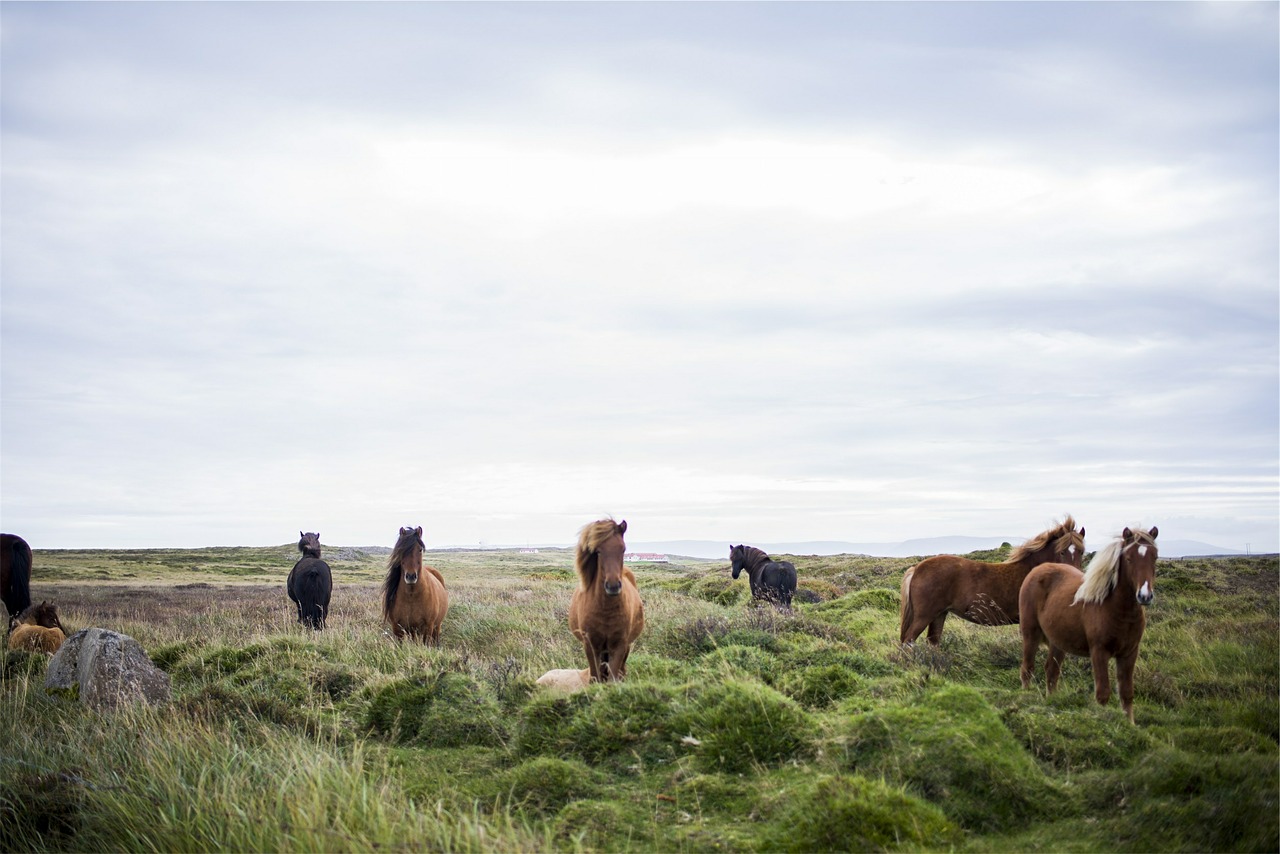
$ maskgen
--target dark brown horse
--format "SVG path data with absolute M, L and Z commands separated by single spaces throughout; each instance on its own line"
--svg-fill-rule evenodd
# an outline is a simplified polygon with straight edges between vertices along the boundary
M 1050 650 L 1045 665 L 1047 691 L 1052 693 L 1058 682 L 1064 654 L 1090 657 L 1097 703 L 1105 705 L 1112 694 L 1108 663 L 1114 656 L 1121 704 L 1132 724 L 1133 720 L 1133 672 L 1145 626 L 1145 607 L 1153 602 L 1158 529 L 1154 526 L 1148 531 L 1125 529 L 1119 537 L 1095 555 L 1084 572 L 1068 565 L 1048 564 L 1035 568 L 1027 577 L 1020 591 L 1020 628 L 1023 644 L 1021 679 L 1023 687 L 1028 689 L 1034 670 L 1037 651 L 1042 641 L 1047 641 Z
M 737 545 L 730 548 L 730 557 L 732 568 L 732 577 L 736 580 L 743 569 L 747 570 L 753 600 L 763 601 L 789 608 L 797 585 L 797 573 L 794 565 L 788 561 L 775 561 L 761 549 L 743 545 Z
M 1004 563 L 987 563 L 950 555 L 931 556 L 907 570 L 901 584 L 900 643 L 913 643 L 927 626 L 929 643 L 939 645 L 947 614 L 953 613 L 970 622 L 982 625 L 1004 625 L 1018 622 L 1018 593 L 1028 572 L 1042 563 L 1058 562 L 1080 567 L 1084 553 L 1084 527 L 1076 532 L 1073 518 L 1069 514 L 1062 523 L 1041 533 L 1014 549 Z
M 317 630 L 324 628 L 331 599 L 332 579 L 330 567 L 321 558 L 321 545 L 318 533 L 300 533 L 298 548 L 302 555 L 288 574 L 286 586 L 287 594 L 297 607 L 299 623 Z
M 38 605 L 32 605 L 10 617 L 9 624 L 8 648 L 12 650 L 23 650 L 37 652 L 54 653 L 60 648 L 68 633 L 61 623 L 55 606 L 46 600 Z
M 611 519 L 604 519 L 587 525 L 580 531 L 575 562 L 580 584 L 572 596 L 568 618 L 571 631 L 584 645 L 591 682 L 622 681 L 626 675 L 626 663 L 631 647 L 644 629 L 644 611 L 633 573 L 624 566 L 626 522 L 616 523 Z
M 400 528 L 398 540 L 388 561 L 388 572 L 383 585 L 383 619 L 390 625 L 396 639 L 402 639 L 407 635 L 411 638 L 438 645 L 442 623 L 448 610 L 449 600 L 442 575 L 435 568 L 422 566 L 424 545 L 421 527 L 413 528 Z
M 31 605 L 29 587 L 32 564 L 32 551 L 24 539 L 15 534 L 0 534 L 0 596 L 9 615 L 16 615 Z

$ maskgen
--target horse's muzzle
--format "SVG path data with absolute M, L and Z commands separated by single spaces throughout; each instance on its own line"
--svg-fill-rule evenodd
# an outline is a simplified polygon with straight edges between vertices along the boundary
M 404 576 L 404 580 L 406 584 L 417 584 L 419 577 L 417 573 L 406 573 Z
M 1154 599 L 1154 593 L 1151 588 L 1149 582 L 1144 582 L 1142 586 L 1137 593 L 1137 601 L 1144 606 L 1150 605 Z
M 613 581 L 615 582 L 606 581 L 603 586 L 605 594 L 609 596 L 615 596 L 621 593 L 622 587 L 622 581 Z

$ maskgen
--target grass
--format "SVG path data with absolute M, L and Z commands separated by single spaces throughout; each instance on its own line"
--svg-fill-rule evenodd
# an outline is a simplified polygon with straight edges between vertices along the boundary
M 302 630 L 282 589 L 293 546 L 259 549 L 36 552 L 33 597 L 55 601 L 69 629 L 103 626 L 135 636 L 174 681 L 171 706 L 98 715 L 43 689 L 44 656 L 8 652 L 0 677 L 0 851 L 433 849 L 454 851 L 1275 850 L 1279 847 L 1280 581 L 1275 557 L 1162 561 L 1137 674 L 1136 728 L 1115 704 L 1097 707 L 1087 660 L 1068 659 L 1057 694 L 1019 688 L 1017 627 L 980 627 L 950 619 L 942 649 L 897 649 L 897 583 L 910 560 L 859 556 L 795 557 L 805 601 L 790 615 L 751 607 L 744 579 L 733 583 L 723 562 L 637 567 L 648 625 L 629 662 L 630 680 L 565 697 L 545 694 L 532 683 L 546 669 L 581 666 L 582 650 L 566 629 L 573 556 L 566 550 L 428 553 L 449 583 L 452 605 L 438 649 L 394 642 L 379 625 L 378 589 L 386 551 L 327 548 L 336 586 L 327 630 Z

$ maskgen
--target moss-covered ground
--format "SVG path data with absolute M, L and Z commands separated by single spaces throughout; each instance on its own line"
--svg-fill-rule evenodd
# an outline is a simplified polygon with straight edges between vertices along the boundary
M 793 613 L 751 607 L 745 579 L 733 583 L 724 562 L 637 566 L 648 624 L 628 663 L 629 681 L 565 697 L 544 693 L 533 681 L 547 669 L 585 666 L 565 620 L 574 579 L 568 550 L 427 553 L 448 580 L 452 603 L 439 648 L 396 643 L 380 627 L 377 594 L 386 554 L 375 549 L 325 549 L 336 579 L 328 629 L 303 630 L 282 587 L 296 552 L 281 548 L 36 553 L 32 595 L 57 602 L 68 629 L 101 626 L 132 634 L 173 678 L 172 704 L 102 716 L 43 690 L 44 656 L 7 653 L 0 680 L 0 851 L 200 850 L 699 851 L 1027 850 L 1272 851 L 1279 849 L 1280 591 L 1275 557 L 1162 561 L 1137 673 L 1136 727 L 1116 705 L 1096 706 L 1088 661 L 1068 659 L 1057 694 L 1019 687 L 1017 627 L 979 627 L 951 618 L 941 649 L 897 647 L 898 584 L 908 559 L 791 556 L 803 579 Z

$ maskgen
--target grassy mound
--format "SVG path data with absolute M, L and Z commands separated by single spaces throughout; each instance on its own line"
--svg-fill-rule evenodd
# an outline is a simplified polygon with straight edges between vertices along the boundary
M 1046 778 L 1034 760 L 1002 722 L 999 714 L 977 690 L 956 684 L 925 691 L 911 705 L 891 705 L 854 718 L 850 726 L 847 759 L 849 767 L 867 776 L 880 776 L 911 789 L 941 807 L 954 820 L 973 832 L 1005 830 L 1051 814 L 1061 815 L 1064 808 L 1064 795 Z

